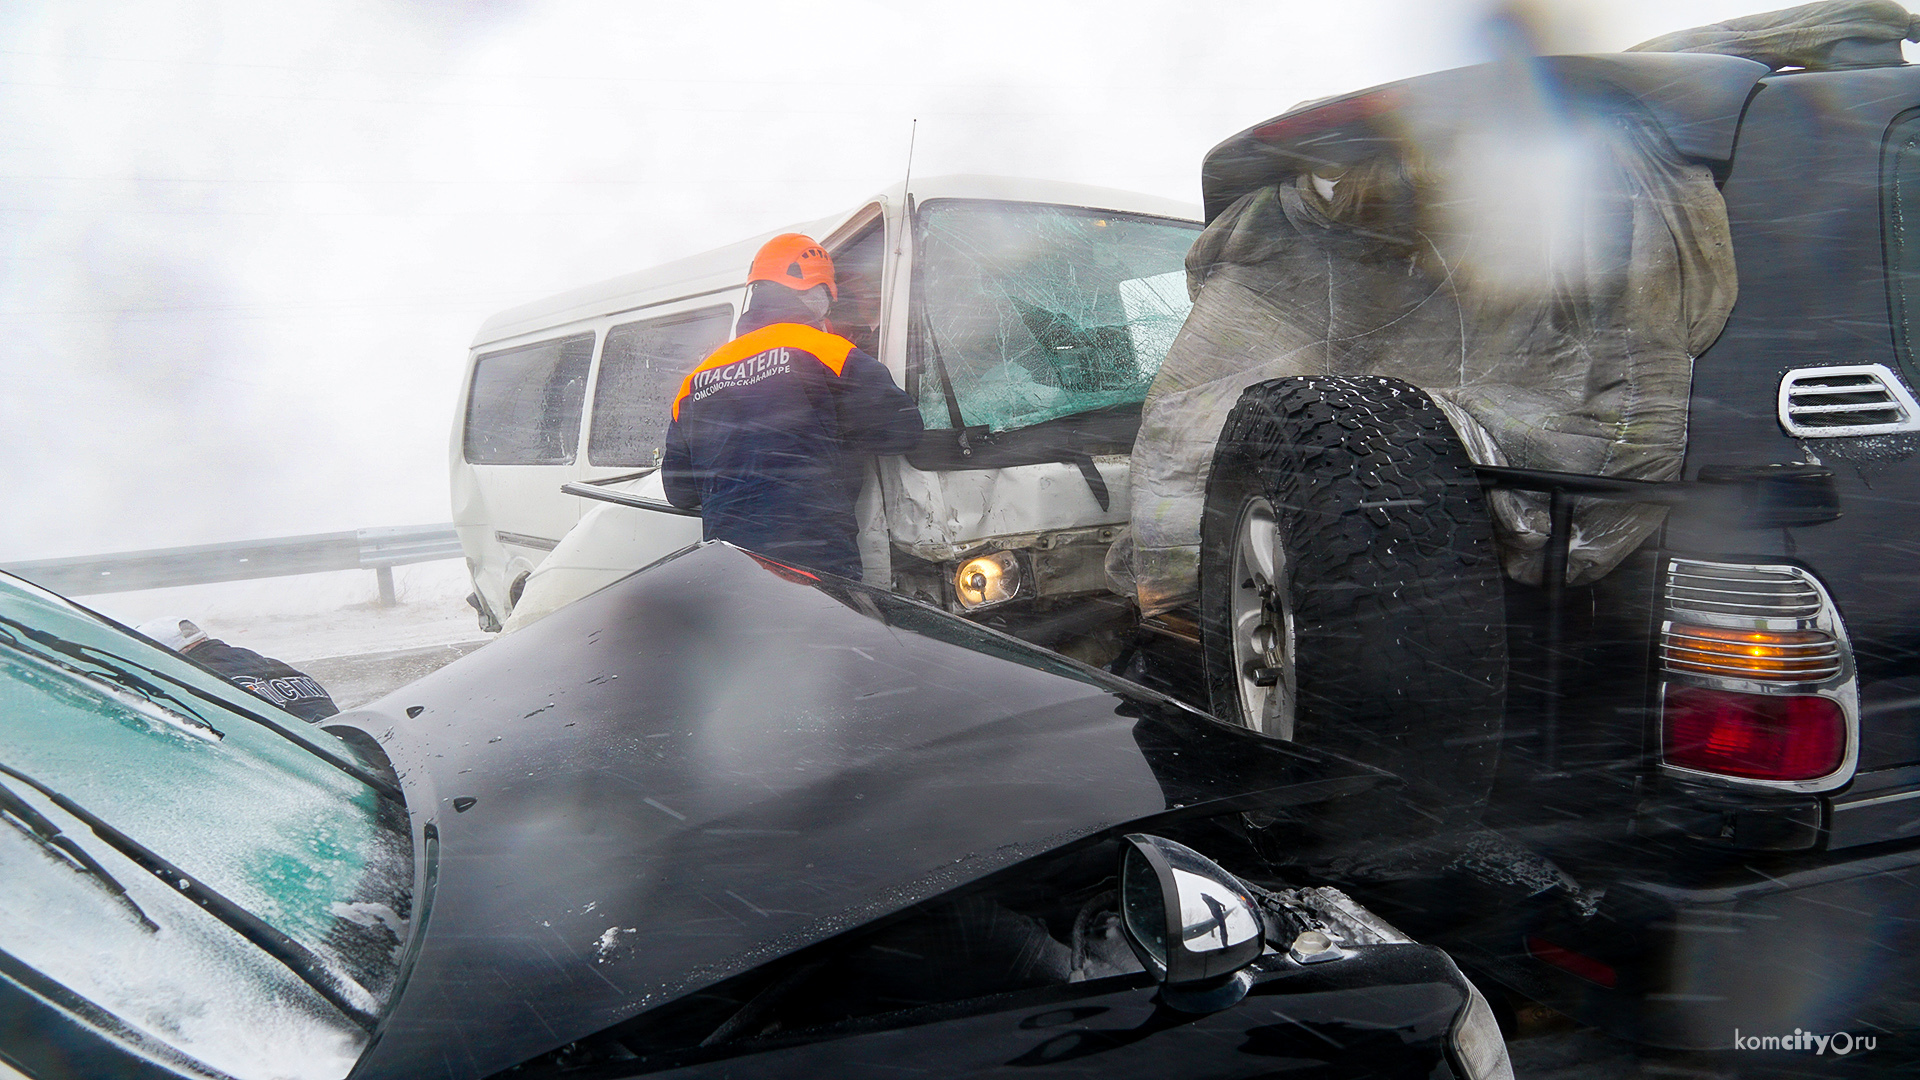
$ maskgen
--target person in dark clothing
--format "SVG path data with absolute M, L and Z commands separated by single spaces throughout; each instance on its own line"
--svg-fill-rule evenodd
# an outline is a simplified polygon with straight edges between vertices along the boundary
M 141 634 L 185 656 L 223 678 L 308 722 L 316 722 L 340 712 L 325 689 L 310 677 L 283 662 L 211 637 L 189 619 L 171 616 L 146 622 L 135 628 Z
M 661 471 L 667 498 L 676 506 L 701 509 L 704 539 L 723 540 L 776 559 L 853 579 L 862 576 L 854 509 L 868 455 L 902 453 L 914 446 L 924 429 L 918 409 L 880 362 L 831 330 L 826 314 L 837 295 L 831 259 L 813 240 L 797 234 L 784 234 L 763 245 L 749 272 L 748 300 L 736 326 L 737 336 L 704 359 L 685 379 L 674 402 Z

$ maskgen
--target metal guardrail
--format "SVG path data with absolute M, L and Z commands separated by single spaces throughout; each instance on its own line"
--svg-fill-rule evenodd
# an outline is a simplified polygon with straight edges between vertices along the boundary
M 63 595 L 77 596 L 356 569 L 372 569 L 376 572 L 381 604 L 395 604 L 392 566 L 462 557 L 463 551 L 452 524 L 371 528 L 342 532 L 11 563 L 3 570 Z

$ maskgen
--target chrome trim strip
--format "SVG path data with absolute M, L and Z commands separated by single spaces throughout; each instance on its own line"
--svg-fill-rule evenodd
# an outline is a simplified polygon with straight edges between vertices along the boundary
M 1920 789 L 1905 791 L 1847 802 L 1837 801 L 1833 802 L 1833 809 L 1837 812 L 1851 809 L 1874 806 L 1917 798 L 1920 798 Z
M 506 531 L 497 531 L 493 534 L 499 543 L 531 548 L 543 551 L 552 551 L 560 541 Z
M 1787 597 L 1812 595 L 1812 590 L 1801 587 L 1796 583 L 1776 580 L 1738 579 L 1691 574 L 1676 575 L 1672 584 L 1674 588 L 1717 594 L 1740 596 L 1754 595 Z
M 702 516 L 700 510 L 683 508 L 665 502 L 627 493 L 589 486 L 593 481 L 579 483 L 568 483 L 560 486 L 563 493 L 627 507 L 643 509 L 676 516 L 698 518 Z
M 1817 628 L 1825 600 L 1825 592 L 1803 571 L 1785 565 L 1709 564 L 1695 560 L 1670 558 L 1663 594 L 1670 620 L 1723 628 L 1746 628 L 1772 630 Z
M 1763 599 L 1793 603 L 1817 603 L 1817 596 L 1810 591 L 1781 589 L 1770 590 L 1755 588 L 1747 589 L 1713 588 L 1678 580 L 1670 587 L 1670 592 L 1699 594 L 1696 598 L 1710 601 L 1715 597 L 1735 598 L 1724 602 L 1738 602 L 1740 598 Z
M 1789 405 L 1797 417 L 1804 417 L 1813 413 L 1893 413 L 1897 424 L 1902 408 L 1890 401 L 1885 404 L 1868 404 L 1868 402 L 1846 402 L 1838 405 Z
M 1793 658 L 1787 662 L 1810 665 L 1802 668 L 1788 668 L 1760 670 L 1722 662 L 1708 654 L 1667 649 L 1662 658 L 1666 663 L 1677 666 L 1675 673 L 1703 675 L 1777 682 L 1817 682 L 1830 678 L 1841 670 L 1838 661 L 1818 662 L 1824 658 Z

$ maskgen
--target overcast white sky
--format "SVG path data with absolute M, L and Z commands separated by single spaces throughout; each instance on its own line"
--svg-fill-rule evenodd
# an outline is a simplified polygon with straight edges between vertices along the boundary
M 1483 0 L 1214 3 L 991 1 L 938 4 L 738 0 L 724 4 L 185 0 L 177 3 L 10 0 L 0 14 L 0 559 L 33 558 L 447 520 L 446 445 L 464 350 L 480 320 L 503 307 L 842 209 L 900 177 L 913 118 L 919 119 L 915 174 L 983 171 L 1094 183 L 1198 201 L 1199 157 L 1219 139 L 1300 101 L 1482 59 Z M 1737 0 L 1591 0 L 1543 9 L 1554 51 L 1612 50 L 1658 34 L 1774 6 Z

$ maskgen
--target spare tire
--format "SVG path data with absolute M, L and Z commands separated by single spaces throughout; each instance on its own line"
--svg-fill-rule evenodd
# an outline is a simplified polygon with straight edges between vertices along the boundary
M 1417 805 L 1454 810 L 1478 807 L 1491 786 L 1502 731 L 1508 657 L 1502 575 L 1485 494 L 1451 425 L 1429 396 L 1412 384 L 1382 377 L 1307 376 L 1273 380 L 1247 388 L 1222 428 L 1206 489 L 1200 575 L 1201 635 L 1208 686 L 1216 715 L 1282 739 L 1292 739 L 1386 768 L 1408 781 L 1407 796 Z

